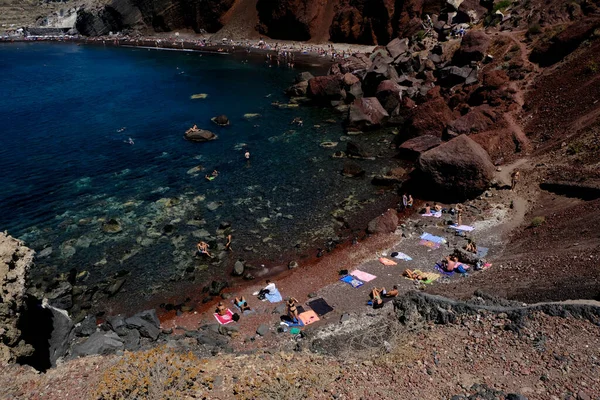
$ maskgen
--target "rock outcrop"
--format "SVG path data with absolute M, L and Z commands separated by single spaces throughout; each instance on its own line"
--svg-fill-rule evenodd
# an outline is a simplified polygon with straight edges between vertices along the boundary
M 388 209 L 386 212 L 379 216 L 369 222 L 368 226 L 367 231 L 372 234 L 385 233 L 393 233 L 397 228 L 399 220 L 398 216 L 396 211 L 392 209 Z
M 26 284 L 29 271 L 33 263 L 34 251 L 28 248 L 20 241 L 13 238 L 5 233 L 0 233 L 0 363 L 7 362 L 15 362 L 18 358 L 28 356 L 33 353 L 33 347 L 24 342 L 19 327 L 19 318 L 23 310 L 25 300 Z
M 211 131 L 200 129 L 199 130 L 193 131 L 187 131 L 184 136 L 184 138 L 190 141 L 195 142 L 205 142 L 215 140 L 219 137 Z
M 465 135 L 461 135 L 422 154 L 419 159 L 419 168 L 438 195 L 443 195 L 456 200 L 463 200 L 477 196 L 489 187 L 494 177 L 495 168 L 487 152 L 477 143 Z
M 208 32 L 215 32 L 223 26 L 221 19 L 234 3 L 234 0 L 206 0 L 196 1 L 174 0 L 111 0 L 102 7 L 92 8 L 85 7 L 78 12 L 76 27 L 81 34 L 89 36 L 107 35 L 110 31 L 115 32 L 125 29 L 150 29 L 156 32 L 168 32 L 179 29 L 191 29 L 198 33 L 204 30 Z

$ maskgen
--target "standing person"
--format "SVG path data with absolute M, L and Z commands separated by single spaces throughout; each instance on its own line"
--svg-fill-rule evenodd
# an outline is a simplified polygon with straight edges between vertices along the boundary
M 455 207 L 455 209 L 457 216 L 457 225 L 462 225 L 462 217 L 463 209 L 461 205 L 459 204 L 458 203 Z
M 232 251 L 231 243 L 232 241 L 232 236 L 233 235 L 229 234 L 226 239 L 227 239 L 225 246 L 225 249 L 228 251 Z
M 287 302 L 287 311 L 288 317 L 295 323 L 299 322 L 298 321 L 298 315 L 297 304 L 299 303 L 295 298 L 291 297 Z
M 406 193 L 404 193 L 402 197 L 402 208 L 403 210 L 407 208 L 408 206 L 408 198 Z
M 511 190 L 514 190 L 518 182 L 520 177 L 520 173 L 519 170 L 515 170 L 511 175 Z

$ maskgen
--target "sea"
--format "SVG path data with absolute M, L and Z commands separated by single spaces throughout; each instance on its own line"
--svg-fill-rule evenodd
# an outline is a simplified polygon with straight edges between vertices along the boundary
M 68 273 L 84 285 L 101 284 L 123 275 L 128 278 L 122 290 L 129 297 L 142 299 L 184 280 L 205 283 L 219 275 L 226 275 L 237 258 L 270 265 L 286 263 L 283 255 L 302 252 L 337 235 L 347 214 L 356 213 L 371 201 L 375 190 L 367 178 L 381 167 L 375 162 L 365 162 L 366 177 L 352 180 L 340 174 L 344 160 L 332 157 L 333 152 L 346 150 L 341 115 L 332 108 L 301 105 L 281 108 L 290 101 L 284 92 L 300 71 L 325 74 L 327 65 L 276 66 L 265 62 L 264 55 L 237 55 L 80 45 L 72 43 L 0 43 L 0 229 L 22 240 L 38 253 L 32 276 L 48 281 Z M 218 140 L 202 143 L 185 141 L 183 132 L 195 124 L 218 135 Z M 201 240 L 209 243 L 215 259 L 206 259 L 195 255 L 196 243 Z M 230 119 L 230 126 L 220 127 L 210 119 L 223 113 Z M 233 255 L 223 251 L 226 234 L 232 234 Z M 218 177 L 210 182 L 204 177 L 217 169 Z M 323 142 L 333 142 L 334 147 L 323 147 Z M 106 232 L 107 225 L 119 232 Z M 291 123 L 299 117 L 303 125 Z

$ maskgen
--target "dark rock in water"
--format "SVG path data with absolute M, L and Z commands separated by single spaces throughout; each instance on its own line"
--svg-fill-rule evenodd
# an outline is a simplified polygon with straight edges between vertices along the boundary
M 114 316 L 110 316 L 106 318 L 106 322 L 111 329 L 119 335 L 126 335 L 128 331 L 127 325 L 125 321 L 125 317 L 121 315 L 118 315 Z
M 307 82 L 314 77 L 310 72 L 306 72 L 306 71 L 298 74 L 295 78 L 295 83 Z
M 405 169 L 400 167 L 396 167 L 389 170 L 384 174 L 373 177 L 372 184 L 376 185 L 385 186 L 390 186 L 396 184 L 401 184 L 405 180 L 407 175 Z
M 195 142 L 205 142 L 215 140 L 219 137 L 211 131 L 200 129 L 196 131 L 189 131 L 189 130 L 185 133 L 184 138 L 190 141 Z
M 127 328 L 132 329 L 137 329 L 142 336 L 155 340 L 157 339 L 160 333 L 160 322 L 156 314 L 156 310 L 146 310 L 131 317 L 126 319 L 125 321 Z
M 419 168 L 435 187 L 439 195 L 447 195 L 457 200 L 462 200 L 478 196 L 489 187 L 494 177 L 495 168 L 488 154 L 481 146 L 465 135 L 461 135 L 449 141 L 422 154 L 419 159 Z
M 287 88 L 285 92 L 288 96 L 306 96 L 308 89 L 308 81 L 304 81 L 297 83 Z
M 486 54 L 490 43 L 490 39 L 483 30 L 469 30 L 462 40 L 460 47 L 453 57 L 453 63 L 460 66 L 466 65 L 474 61 L 482 61 Z
M 390 115 L 399 108 L 402 98 L 402 88 L 396 83 L 390 80 L 386 80 L 381 82 L 377 88 L 376 92 L 376 96 L 382 106 Z
M 290 261 L 288 264 L 288 269 L 295 269 L 299 267 L 298 262 L 294 261 Z
M 357 129 L 361 131 L 376 129 L 382 126 L 389 116 L 388 112 L 384 109 L 376 97 L 362 97 L 364 98 L 357 99 L 351 104 L 348 116 L 348 129 Z
M 113 283 L 105 290 L 108 295 L 112 296 L 119 292 L 123 286 L 126 280 L 126 278 L 119 278 Z
M 83 342 L 72 347 L 72 354 L 76 357 L 80 357 L 92 355 L 105 355 L 114 353 L 118 350 L 122 350 L 124 347 L 123 339 L 113 332 L 96 332 Z
M 368 226 L 367 231 L 372 234 L 383 233 L 393 233 L 397 228 L 399 220 L 398 216 L 396 211 L 392 209 L 388 209 L 386 212 L 379 216 L 369 222 Z
M 257 328 L 256 333 L 261 336 L 265 336 L 269 331 L 269 329 L 268 325 L 264 324 L 262 324 Z
M 358 143 L 351 141 L 350 141 L 346 143 L 346 155 L 350 158 L 357 158 L 361 159 L 370 158 L 372 155 L 364 150 Z
M 80 336 L 89 336 L 97 331 L 96 317 L 91 315 L 87 315 L 81 323 L 76 326 L 74 330 L 75 335 Z
M 320 76 L 313 78 L 308 81 L 308 88 L 307 95 L 318 103 L 328 103 L 337 100 L 342 100 L 345 96 L 342 86 L 343 82 L 343 75 L 329 75 L 327 76 Z
M 122 227 L 120 221 L 114 218 L 111 218 L 102 224 L 102 231 L 106 233 L 118 233 L 122 231 Z
M 428 135 L 423 135 L 408 140 L 403 143 L 399 147 L 398 157 L 408 160 L 416 160 L 420 155 L 426 151 L 431 149 L 441 144 L 442 142 L 440 138 L 436 136 Z
M 244 273 L 245 265 L 244 267 L 244 262 L 240 260 L 239 260 L 235 262 L 234 267 L 232 273 L 233 276 L 242 276 Z
M 224 221 L 220 223 L 219 228 L 221 230 L 225 230 L 231 228 L 231 223 L 227 221 Z
M 211 119 L 214 123 L 215 123 L 220 126 L 226 126 L 230 125 L 230 121 L 228 119 L 226 115 L 220 115 Z
M 343 175 L 347 177 L 356 177 L 361 176 L 365 174 L 365 172 L 360 165 L 359 165 L 355 162 L 348 160 L 344 162 L 342 173 L 342 175 Z
M 69 347 L 70 341 L 72 340 L 74 333 L 74 326 L 73 322 L 68 315 L 66 311 L 58 309 L 52 306 L 48 306 L 52 314 L 52 329 L 51 336 L 48 342 L 49 346 L 49 358 L 52 366 L 56 366 L 57 360 L 65 355 Z

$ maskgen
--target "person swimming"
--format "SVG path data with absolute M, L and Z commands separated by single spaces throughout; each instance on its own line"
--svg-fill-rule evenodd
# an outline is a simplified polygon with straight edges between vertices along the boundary
M 135 144 L 132 138 L 128 138 L 128 140 L 124 142 L 131 145 L 134 145 Z
M 124 132 L 126 129 L 126 127 L 122 127 L 116 130 L 118 131 L 116 132 L 120 133 Z

